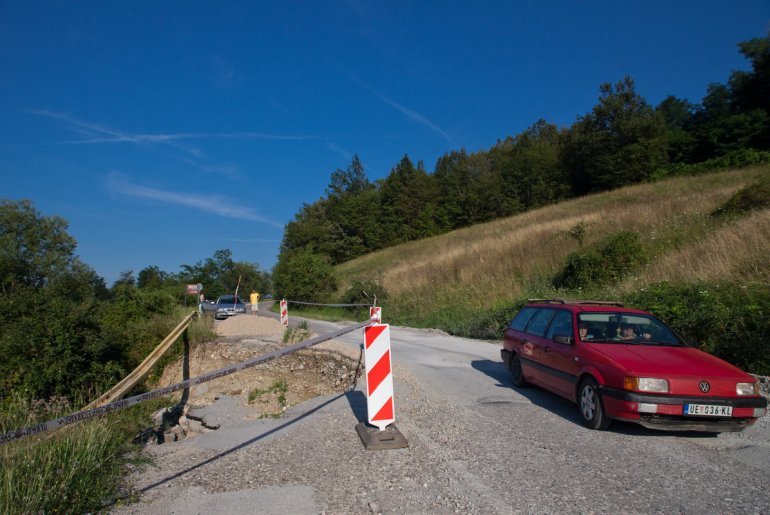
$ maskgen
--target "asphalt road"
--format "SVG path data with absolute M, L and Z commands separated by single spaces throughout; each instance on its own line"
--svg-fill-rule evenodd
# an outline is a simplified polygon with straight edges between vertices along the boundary
M 500 344 L 450 337 L 441 333 L 391 327 L 394 368 L 396 425 L 409 441 L 408 450 L 365 451 L 353 427 L 367 416 L 362 388 L 337 397 L 320 398 L 292 409 L 281 420 L 238 421 L 237 408 L 224 402 L 211 408 L 207 416 L 223 423 L 221 429 L 182 443 L 159 447 L 158 466 L 136 484 L 143 500 L 125 511 L 147 513 L 196 512 L 271 513 L 365 513 L 369 512 L 432 513 L 592 512 L 607 513 L 770 513 L 770 426 L 767 416 L 745 432 L 718 435 L 654 431 L 632 424 L 615 422 L 608 431 L 592 431 L 581 426 L 574 405 L 539 388 L 514 389 L 499 356 Z M 310 321 L 310 328 L 321 335 L 341 325 Z M 361 344 L 360 332 L 341 337 L 355 347 Z

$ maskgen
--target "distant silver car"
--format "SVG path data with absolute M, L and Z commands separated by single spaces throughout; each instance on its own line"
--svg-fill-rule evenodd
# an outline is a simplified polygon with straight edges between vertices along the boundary
M 214 319 L 224 319 L 239 314 L 246 314 L 246 307 L 240 297 L 233 295 L 223 295 L 218 298 L 215 304 L 216 308 L 214 315 Z

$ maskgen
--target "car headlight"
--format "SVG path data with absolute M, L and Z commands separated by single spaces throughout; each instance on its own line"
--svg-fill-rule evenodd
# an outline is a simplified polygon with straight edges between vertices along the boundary
M 624 381 L 624 385 L 625 389 L 630 390 L 659 393 L 669 393 L 669 385 L 667 379 L 641 377 L 627 376 Z
M 759 384 L 755 382 L 749 382 L 745 383 L 736 383 L 736 394 L 740 396 L 742 395 L 746 396 L 751 395 L 759 395 Z

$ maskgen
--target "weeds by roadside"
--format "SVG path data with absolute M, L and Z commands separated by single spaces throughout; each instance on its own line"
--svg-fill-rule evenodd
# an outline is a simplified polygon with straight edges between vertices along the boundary
M 310 333 L 308 327 L 307 321 L 301 321 L 296 328 L 286 328 L 283 335 L 282 340 L 283 343 L 298 343 L 304 341 L 310 337 Z
M 81 513 L 97 511 L 118 495 L 127 462 L 136 461 L 139 446 L 130 443 L 133 437 L 148 424 L 151 413 L 168 401 L 158 400 L 104 416 L 85 421 L 55 432 L 16 441 L 0 446 L 0 513 L 8 514 L 25 513 Z M 4 432 L 61 416 L 72 412 L 69 404 L 56 399 L 51 402 L 34 401 L 30 403 L 15 396 L 5 401 L 0 418 L 0 431 Z
M 275 398 L 279 410 L 277 413 L 273 412 L 264 412 L 261 414 L 261 418 L 279 418 L 288 406 L 286 398 L 286 393 L 288 390 L 288 384 L 283 380 L 276 380 L 270 387 L 263 389 L 255 389 L 249 392 L 248 397 L 248 403 L 251 404 L 257 401 L 259 401 L 264 404 L 268 404 L 272 399 L 265 399 L 265 395 L 270 395 Z
M 136 462 L 140 446 L 130 443 L 137 434 L 151 424 L 151 414 L 170 401 L 159 399 L 69 426 L 53 432 L 26 438 L 0 446 L 0 513 L 80 513 L 96 511 L 118 496 L 127 464 Z M 70 414 L 85 405 L 89 399 L 77 398 L 53 397 L 47 400 L 28 400 L 19 392 L 10 392 L 0 398 L 0 434 Z M 146 335 L 154 334 L 155 345 L 159 344 L 162 339 L 189 311 L 179 307 L 173 313 L 157 315 L 146 322 Z M 212 336 L 210 325 L 204 320 L 197 320 L 188 328 L 188 342 L 193 344 L 206 340 Z M 181 339 L 164 360 L 169 361 L 183 352 Z M 164 367 L 162 362 L 155 369 Z

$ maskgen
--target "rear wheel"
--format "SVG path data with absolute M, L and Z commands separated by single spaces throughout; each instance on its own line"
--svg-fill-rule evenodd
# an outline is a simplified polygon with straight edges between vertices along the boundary
M 611 420 L 605 413 L 597 382 L 592 378 L 586 378 L 581 382 L 578 394 L 578 411 L 582 421 L 585 426 L 591 429 L 606 429 L 610 424 Z
M 515 387 L 522 388 L 528 386 L 529 384 L 525 379 L 522 371 L 520 359 L 518 354 L 514 354 L 511 360 L 511 368 L 510 366 L 512 382 Z

